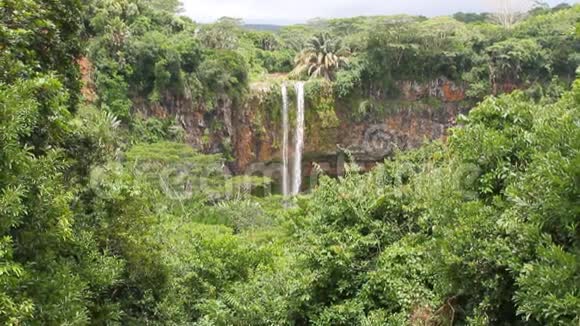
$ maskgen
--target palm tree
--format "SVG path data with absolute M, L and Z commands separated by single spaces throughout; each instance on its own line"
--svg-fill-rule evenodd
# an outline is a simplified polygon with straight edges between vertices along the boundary
M 332 79 L 336 70 L 349 63 L 347 57 L 350 53 L 349 49 L 343 46 L 341 40 L 334 40 L 327 34 L 320 34 L 311 38 L 307 43 L 304 49 L 296 56 L 295 61 L 296 66 L 291 75 L 299 75 L 305 72 L 312 77 L 323 77 L 327 79 Z

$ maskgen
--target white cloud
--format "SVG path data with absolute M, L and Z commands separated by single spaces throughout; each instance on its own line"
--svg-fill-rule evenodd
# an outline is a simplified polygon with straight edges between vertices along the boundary
M 273 0 L 183 0 L 185 10 L 187 15 L 198 21 L 207 22 L 225 16 L 242 18 L 248 22 L 288 23 L 301 22 L 317 17 L 349 17 L 363 15 L 387 15 L 404 13 L 408 14 L 432 16 L 449 14 L 460 11 L 474 12 L 489 11 L 495 0 L 295 0 L 291 1 Z M 549 0 L 550 4 L 554 5 L 563 1 L 555 0 Z

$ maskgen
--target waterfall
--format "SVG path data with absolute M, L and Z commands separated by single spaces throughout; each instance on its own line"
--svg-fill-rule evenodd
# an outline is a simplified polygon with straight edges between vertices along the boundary
M 289 126 L 288 128 L 288 101 L 287 86 L 284 84 L 282 84 L 281 89 L 283 105 L 282 108 L 283 131 L 282 150 L 283 165 L 282 170 L 282 192 L 284 196 L 289 196 L 289 187 L 288 154 Z
M 289 111 L 288 90 L 286 84 L 282 84 L 281 88 L 282 100 L 282 129 L 283 133 L 282 138 L 282 192 L 284 196 L 293 195 L 297 195 L 300 191 L 302 180 L 302 154 L 304 146 L 304 82 L 298 82 L 294 85 L 297 97 L 296 128 L 294 131 L 294 148 L 292 174 L 290 174 L 289 163 Z
M 295 88 L 297 96 L 297 115 L 295 135 L 295 148 L 293 172 L 293 181 L 292 194 L 297 195 L 300 191 L 302 180 L 302 154 L 304 146 L 304 82 L 298 82 L 295 84 Z

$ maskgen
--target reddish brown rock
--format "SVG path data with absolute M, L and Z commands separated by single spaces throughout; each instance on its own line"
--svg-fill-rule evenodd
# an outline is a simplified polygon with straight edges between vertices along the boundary
M 93 67 L 91 62 L 85 57 L 81 57 L 78 61 L 79 66 L 81 74 L 81 80 L 82 84 L 81 93 L 85 101 L 89 103 L 93 103 L 96 99 L 95 86 L 93 80 Z
M 353 108 L 337 102 L 335 111 L 338 121 L 337 127 L 323 127 L 317 113 L 310 110 L 307 104 L 304 160 L 304 175 L 312 175 L 313 163 L 319 163 L 322 169 L 333 175 L 342 174 L 344 158 L 338 158 L 344 149 L 351 153 L 366 172 L 396 150 L 418 147 L 426 141 L 445 137 L 447 128 L 454 124 L 458 115 L 469 110 L 462 104 L 465 97 L 465 87 L 442 78 L 429 82 L 402 81 L 397 84 L 400 89 L 400 99 L 382 99 L 376 96 L 375 101 L 389 101 L 393 113 L 385 113 L 382 118 L 373 118 L 358 122 L 353 119 Z M 185 130 L 187 142 L 201 151 L 208 153 L 225 153 L 234 159 L 229 164 L 230 169 L 237 174 L 245 173 L 275 176 L 280 168 L 281 154 L 280 146 L 282 133 L 280 117 L 265 102 L 268 92 L 277 90 L 263 85 L 252 88 L 251 93 L 242 103 L 236 103 L 223 94 L 210 109 L 202 101 L 185 96 L 178 97 L 163 93 L 159 103 L 153 104 L 141 98 L 133 98 L 135 113 L 164 119 L 172 118 Z M 379 90 L 372 92 L 377 96 L 384 96 L 385 91 Z M 294 133 L 290 132 L 290 148 L 291 152 Z

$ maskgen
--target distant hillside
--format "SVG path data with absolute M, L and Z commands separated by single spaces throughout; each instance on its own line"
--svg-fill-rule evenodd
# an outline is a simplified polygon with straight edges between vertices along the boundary
M 264 31 L 277 31 L 281 29 L 283 27 L 279 25 L 265 24 L 246 24 L 245 23 L 244 28 L 251 30 Z

